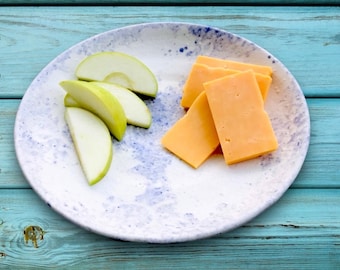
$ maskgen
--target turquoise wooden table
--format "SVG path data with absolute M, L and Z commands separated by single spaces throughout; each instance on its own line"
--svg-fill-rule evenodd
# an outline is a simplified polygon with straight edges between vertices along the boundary
M 170 0 L 166 2 L 159 0 L 142 1 L 99 0 L 95 2 L 84 0 L 61 0 L 57 1 L 39 0 L 0 0 L 0 269 L 45 269 L 49 268 L 68 269 L 274 269 L 340 269 L 340 0 L 268 0 L 240 1 L 236 0 L 186 1 Z M 272 53 L 284 63 L 297 79 L 307 99 L 311 118 L 311 138 L 309 151 L 303 167 L 294 183 L 277 203 L 254 219 L 237 229 L 202 240 L 170 244 L 154 244 L 117 241 L 87 231 L 68 221 L 48 207 L 31 188 L 23 175 L 16 159 L 13 141 L 13 131 L 16 113 L 21 99 L 32 80 L 47 63 L 69 47 L 93 35 L 119 27 L 148 22 L 180 22 L 205 24 L 227 30 L 251 40 Z M 25 234 L 35 228 L 36 238 L 25 238 Z

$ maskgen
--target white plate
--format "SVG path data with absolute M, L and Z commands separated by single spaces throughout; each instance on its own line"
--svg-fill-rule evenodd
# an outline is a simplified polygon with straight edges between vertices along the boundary
M 295 179 L 304 161 L 309 146 L 310 130 L 310 120 L 305 98 L 295 79 L 278 59 L 252 42 L 226 31 L 205 26 L 180 23 L 151 23 L 131 26 L 106 32 L 90 38 L 70 48 L 47 65 L 35 78 L 24 96 L 18 111 L 15 126 L 15 144 L 17 156 L 23 172 L 32 187 L 50 207 L 71 221 L 91 231 L 110 237 L 125 240 L 166 243 L 192 240 L 207 237 L 236 228 L 252 219 L 279 199 Z M 161 137 L 183 113 L 179 104 L 183 84 L 195 59 L 200 54 L 273 66 L 273 82 L 266 104 L 280 147 L 276 152 L 253 160 L 230 166 L 225 165 L 222 156 L 212 157 L 198 169 L 193 169 L 163 149 L 160 144 Z M 115 153 L 110 170 L 105 178 L 94 186 L 90 187 L 84 178 L 64 118 L 63 91 L 58 84 L 61 80 L 73 79 L 76 66 L 84 57 L 99 51 L 120 51 L 136 56 L 150 67 L 157 77 L 159 84 L 159 93 L 156 99 L 147 101 L 153 116 L 153 124 L 149 130 L 129 126 L 122 142 L 114 142 Z

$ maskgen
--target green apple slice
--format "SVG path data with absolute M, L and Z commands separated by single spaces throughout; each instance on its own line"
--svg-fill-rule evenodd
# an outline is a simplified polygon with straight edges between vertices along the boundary
M 65 110 L 65 119 L 70 131 L 71 136 L 83 171 L 89 185 L 93 185 L 100 181 L 106 174 L 109 169 L 112 160 L 113 150 L 112 142 L 110 133 L 104 122 L 94 114 L 81 108 L 73 107 L 67 107 Z
M 126 128 L 127 123 L 125 114 L 123 109 L 121 105 L 117 99 L 103 88 L 87 82 L 75 80 L 67 80 L 60 83 L 60 84 L 63 89 L 72 96 L 73 99 L 78 103 L 80 107 L 90 111 L 100 117 L 108 127 L 113 136 L 115 136 L 119 141 L 123 138 Z
M 85 58 L 78 66 L 76 70 L 76 75 L 79 79 L 89 81 L 104 81 L 118 84 L 131 90 L 148 96 L 155 97 L 158 90 L 158 85 L 156 77 L 146 65 L 138 59 L 130 55 L 119 52 L 99 52 Z
M 69 107 L 80 107 L 79 103 L 76 102 L 72 96 L 68 93 L 66 93 L 66 95 L 64 97 L 64 106 Z
M 152 122 L 152 118 L 151 113 L 149 109 L 143 100 L 134 93 L 128 89 L 115 84 L 102 82 L 91 82 L 89 83 L 94 84 L 103 88 L 109 92 L 116 97 L 119 102 L 122 106 L 127 120 L 127 124 L 130 124 L 139 127 L 145 128 L 149 128 Z M 81 107 L 68 92 L 64 98 L 64 105 L 67 107 Z
M 149 128 L 151 124 L 152 120 L 151 113 L 149 109 L 143 100 L 134 93 L 128 89 L 115 84 L 102 82 L 91 82 L 91 83 L 103 88 L 109 92 L 114 96 L 115 96 L 122 106 L 125 113 L 127 119 L 127 123 L 136 126 L 145 128 Z

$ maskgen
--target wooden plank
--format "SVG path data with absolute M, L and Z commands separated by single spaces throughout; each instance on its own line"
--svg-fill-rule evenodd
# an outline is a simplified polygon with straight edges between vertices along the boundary
M 76 5 L 87 5 L 91 4 L 100 5 L 190 5 L 211 5 L 218 4 L 231 5 L 235 4 L 250 5 L 338 5 L 340 2 L 337 0 L 311 0 L 307 1 L 303 0 L 208 0 L 183 0 L 185 1 L 177 0 L 170 0 L 166 1 L 162 0 L 150 0 L 146 1 L 140 0 L 101 0 L 97 1 L 89 0 L 60 0 L 56 1 L 48 0 L 0 0 L 0 5 Z
M 298 80 L 306 96 L 340 96 L 340 90 L 338 76 L 338 64 L 340 60 L 340 7 L 269 7 L 253 6 L 249 7 L 235 6 L 191 6 L 182 8 L 153 6 L 148 7 L 124 6 L 116 7 L 94 6 L 90 8 L 82 6 L 66 7 L 49 7 L 1 7 L 0 12 L 0 53 L 2 57 L 0 76 L 0 97 L 21 97 L 37 73 L 50 61 L 66 49 L 80 41 L 91 36 L 111 29 L 139 23 L 163 21 L 177 21 L 204 24 L 221 28 L 242 36 L 253 41 L 269 51 L 277 57 L 288 67 Z
M 334 187 L 340 187 L 338 184 L 340 176 L 339 164 L 340 160 L 340 130 L 337 123 L 340 115 L 339 99 L 311 99 L 307 99 L 310 112 L 311 122 L 311 136 L 309 152 L 308 152 L 306 160 L 299 175 L 294 183 L 294 187 L 317 187 L 321 188 Z
M 94 234 L 77 227 L 49 208 L 30 190 L 0 190 L 0 258 L 1 266 L 7 268 L 32 268 L 37 269 L 60 268 L 85 269 L 95 266 L 99 269 L 239 269 L 240 264 L 245 269 L 271 269 L 278 266 L 282 269 L 336 269 L 340 264 L 340 224 L 339 220 L 340 212 L 340 190 L 307 190 L 301 189 L 288 191 L 279 202 L 249 223 L 236 230 L 207 239 L 185 243 L 155 245 L 157 244 L 134 243 L 117 241 Z M 26 227 L 31 225 L 40 227 L 44 232 L 43 240 L 37 240 L 38 249 L 34 247 L 31 239 L 25 244 L 23 232 Z
M 300 173 L 293 185 L 294 188 L 340 188 L 340 181 L 339 183 L 340 173 L 339 167 L 340 161 L 340 128 L 338 121 L 340 118 L 340 99 L 319 99 L 307 98 L 311 117 L 311 142 L 308 155 Z M 20 100 L 0 100 L 0 171 L 0 188 L 25 188 L 29 187 L 27 182 L 23 176 L 16 160 L 13 142 L 13 130 L 15 118 L 15 114 Z
M 0 188 L 21 187 L 27 187 L 27 182 L 24 178 L 19 167 L 16 157 L 14 149 L 13 133 L 14 129 L 15 116 L 20 100 L 0 100 Z

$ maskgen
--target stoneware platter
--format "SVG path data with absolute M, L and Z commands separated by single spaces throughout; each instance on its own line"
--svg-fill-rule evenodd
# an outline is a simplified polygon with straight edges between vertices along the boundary
M 29 183 L 46 204 L 69 220 L 90 231 L 116 239 L 160 243 L 180 242 L 208 237 L 234 229 L 249 221 L 277 201 L 294 181 L 305 159 L 309 144 L 310 132 L 310 118 L 305 98 L 295 78 L 275 56 L 248 40 L 223 30 L 201 25 L 181 23 L 150 23 L 130 26 L 98 34 L 70 48 L 50 62 L 37 76 L 26 91 L 17 113 L 14 136 L 17 157 L 23 172 Z M 226 165 L 221 155 L 214 155 L 196 170 L 192 168 L 162 148 L 160 141 L 163 134 L 185 113 L 180 104 L 183 84 L 197 55 L 205 55 L 258 64 L 268 65 L 273 68 L 273 82 L 265 106 L 279 142 L 279 149 L 271 154 L 230 166 Z M 145 63 L 156 75 L 159 86 L 157 98 L 145 100 L 152 113 L 153 122 L 150 128 L 146 129 L 129 126 L 122 142 L 113 141 L 114 155 L 110 170 L 103 180 L 94 186 L 89 186 L 83 175 L 64 117 L 63 100 L 65 93 L 58 83 L 63 80 L 75 78 L 75 68 L 87 56 L 100 51 L 118 51 L 133 55 Z

